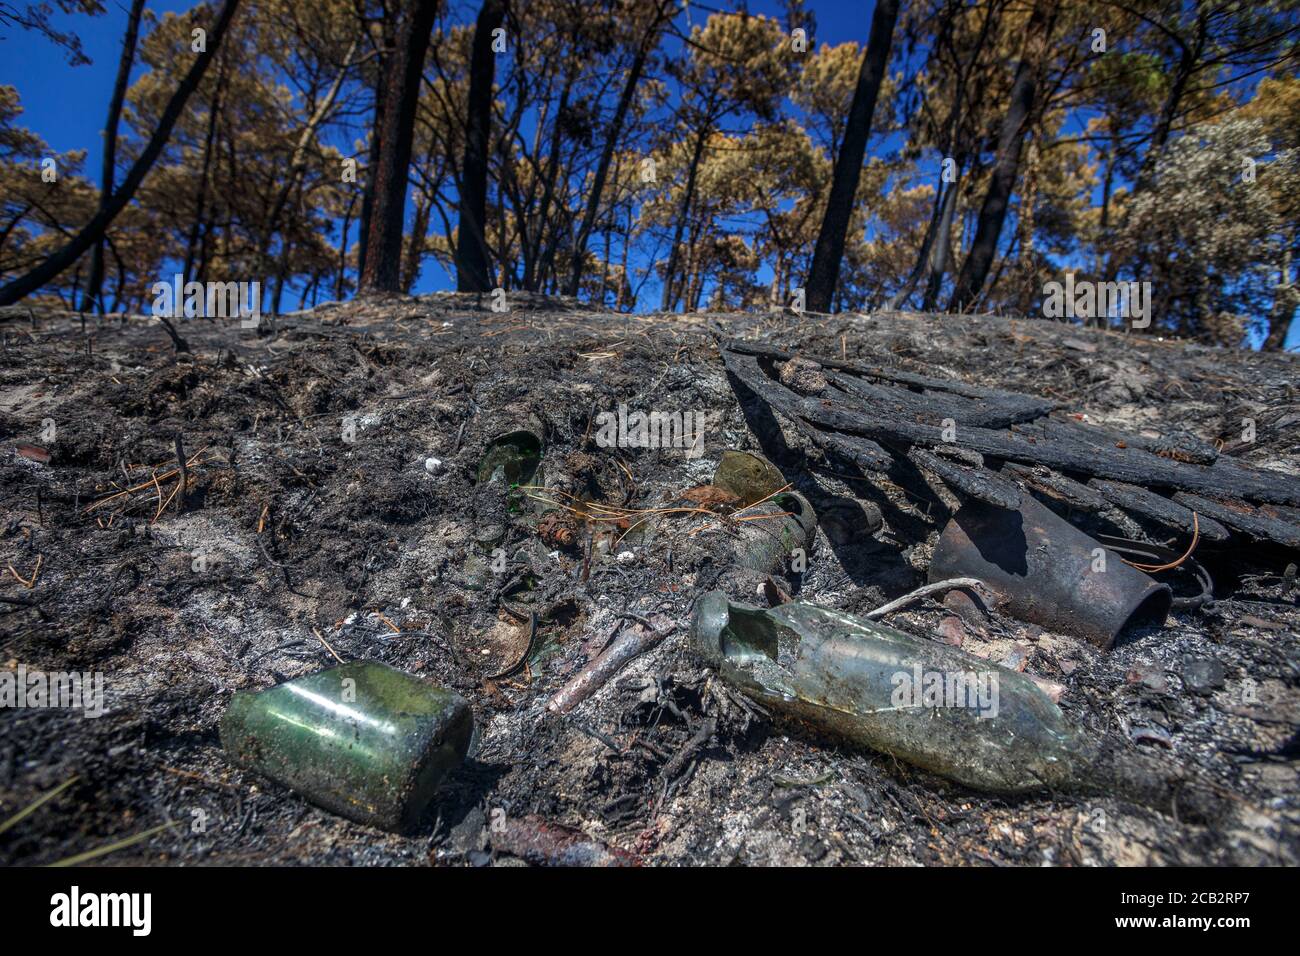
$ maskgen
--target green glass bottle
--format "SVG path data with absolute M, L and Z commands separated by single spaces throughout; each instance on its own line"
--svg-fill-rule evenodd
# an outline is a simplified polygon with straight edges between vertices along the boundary
M 409 830 L 419 819 L 446 774 L 463 762 L 470 744 L 474 721 L 468 703 L 457 694 L 380 663 L 354 662 L 305 676 L 261 691 L 235 693 L 219 725 L 222 746 L 236 763 L 294 789 L 316 804 L 355 821 L 398 832 Z
M 788 563 L 796 550 L 807 551 L 811 549 L 817 530 L 816 516 L 813 508 L 804 496 L 797 492 L 782 492 L 766 502 L 749 508 L 744 514 L 761 520 L 739 521 L 735 527 L 734 554 L 735 563 L 741 567 L 765 573 L 777 572 Z
M 862 618 L 796 601 L 768 610 L 731 602 L 721 592 L 711 592 L 698 600 L 691 627 L 691 645 L 730 684 L 776 712 L 807 723 L 860 746 L 885 753 L 978 790 L 1012 794 L 1045 789 L 1120 795 L 1164 810 L 1192 808 L 1198 817 L 1212 819 L 1222 814 L 1224 805 L 1212 788 L 1172 767 L 1108 740 L 1099 741 L 1072 724 L 1044 692 L 1028 677 L 936 641 L 928 641 Z

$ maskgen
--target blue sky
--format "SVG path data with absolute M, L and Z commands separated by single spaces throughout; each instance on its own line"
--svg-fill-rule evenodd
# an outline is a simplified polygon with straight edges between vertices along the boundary
M 50 18 L 54 29 L 77 34 L 93 64 L 71 67 L 63 50 L 38 35 L 6 28 L 0 36 L 0 84 L 13 85 L 19 90 L 24 111 L 20 124 L 41 135 L 57 152 L 86 148 L 96 160 L 127 19 L 128 5 L 121 0 L 104 0 L 105 14 L 95 17 L 57 13 Z M 156 0 L 146 7 L 158 13 L 191 9 L 194 4 L 185 0 Z M 132 74 L 133 80 L 145 71 L 138 67 Z M 97 171 L 97 162 L 89 164 Z
M 96 178 L 101 134 L 114 77 L 129 6 L 122 0 L 105 0 L 106 13 L 94 18 L 56 13 L 50 22 L 57 30 L 77 33 L 92 64 L 72 67 L 61 49 L 39 36 L 12 30 L 0 39 L 0 83 L 18 87 L 24 111 L 19 123 L 40 135 L 58 153 L 81 148 L 88 151 L 86 173 Z M 835 44 L 852 40 L 865 44 L 874 5 L 843 1 L 816 4 L 817 32 L 813 42 Z M 418 293 L 453 288 L 455 280 L 430 258 L 425 265 L 414 291 Z M 192 9 L 194 0 L 155 0 L 146 7 L 158 15 Z M 751 0 L 749 11 L 779 18 L 783 16 L 780 0 Z M 478 6 L 452 0 L 459 22 L 472 23 Z M 708 9 L 691 10 L 692 23 L 707 19 Z M 715 0 L 705 5 L 728 8 L 727 0 Z M 145 69 L 139 66 L 132 73 L 133 82 Z M 646 301 L 658 302 L 658 295 L 647 295 Z M 760 279 L 770 281 L 770 273 Z
M 0 84 L 14 85 L 20 92 L 24 113 L 19 122 L 44 138 L 58 152 L 82 148 L 88 151 L 87 173 L 97 177 L 100 138 L 128 12 L 125 0 L 105 0 L 106 13 L 96 18 L 56 13 L 51 22 L 56 29 L 77 33 L 92 64 L 73 67 L 62 50 L 39 36 L 9 29 L 0 38 Z M 874 4 L 849 0 L 809 0 L 818 24 L 813 43 L 839 44 L 851 40 L 865 45 Z M 428 260 L 414 291 L 423 292 L 452 288 L 455 282 L 432 260 Z M 194 0 L 154 0 L 147 8 L 157 14 L 189 10 Z M 782 18 L 781 0 L 750 0 L 749 12 Z M 727 0 L 713 0 L 690 12 L 694 23 L 706 19 L 709 7 L 733 8 Z M 459 21 L 471 22 L 478 5 L 458 0 L 452 0 Z M 1300 323 L 1294 323 L 1286 347 L 1300 347 Z M 657 305 L 658 298 L 649 284 L 642 305 Z M 895 148 L 898 143 L 875 140 L 872 148 Z M 889 69 L 899 70 L 897 48 Z M 758 277 L 761 282 L 770 280 L 770 273 Z M 132 80 L 144 70 L 138 66 Z
M 85 148 L 96 156 L 129 9 L 124 0 L 104 0 L 106 12 L 98 18 L 57 13 L 50 20 L 55 29 L 77 33 L 92 64 L 75 67 L 69 65 L 63 51 L 39 36 L 10 28 L 0 38 L 0 84 L 13 85 L 20 91 L 25 112 L 21 123 L 43 137 L 57 151 Z M 854 40 L 865 44 L 873 5 L 842 1 L 815 4 L 818 27 L 816 41 L 834 44 Z M 153 0 L 146 8 L 158 14 L 186 11 L 195 5 L 193 0 Z M 781 17 L 781 4 L 773 0 L 755 0 L 748 5 L 752 13 Z M 462 3 L 464 23 L 473 21 L 474 8 Z M 696 9 L 691 15 L 697 22 L 707 14 Z M 719 9 L 727 6 L 726 0 L 715 0 Z M 144 69 L 137 67 L 132 77 L 133 81 Z

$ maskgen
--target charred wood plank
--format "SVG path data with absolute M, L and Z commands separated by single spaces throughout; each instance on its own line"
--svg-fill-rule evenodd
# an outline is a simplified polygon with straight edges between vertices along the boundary
M 793 422 L 819 447 L 837 453 L 865 469 L 878 472 L 887 470 L 894 460 L 893 456 L 873 441 L 863 437 L 823 431 L 803 420 L 799 415 L 800 398 L 767 376 L 753 356 L 736 355 L 723 351 L 724 362 L 728 370 L 732 374 L 772 408 Z
M 1102 426 L 1069 420 L 1049 419 L 1041 423 L 1045 432 L 1050 435 L 1067 435 L 1087 441 L 1101 448 L 1122 447 L 1134 447 L 1171 460 L 1190 464 L 1213 465 L 1220 456 L 1213 446 L 1185 433 L 1175 433 L 1153 438 L 1120 432 Z
M 968 496 L 1008 510 L 1019 509 L 1021 502 L 1021 494 L 1019 489 L 1009 481 L 981 467 L 972 467 L 946 460 L 924 449 L 913 447 L 907 453 L 908 459 L 919 468 L 937 477 L 952 487 Z
M 1088 484 L 1120 508 L 1134 515 L 1145 517 L 1189 533 L 1193 530 L 1193 511 L 1169 499 L 1143 488 L 1129 484 L 1092 478 Z M 1200 515 L 1195 525 L 1201 538 L 1211 541 L 1225 541 L 1229 536 L 1228 529 L 1208 515 Z
M 944 419 L 951 419 L 959 425 L 999 428 L 1037 416 L 1024 417 L 1028 410 L 1013 403 L 973 399 L 932 390 L 916 392 L 909 389 L 877 385 L 854 376 L 831 371 L 827 376 L 829 381 L 851 396 L 868 401 L 873 409 L 888 410 L 895 415 L 906 415 L 916 421 L 941 424 Z
M 1272 504 L 1262 506 L 1260 510 L 1272 516 L 1276 517 L 1294 524 L 1300 525 L 1300 508 L 1290 507 Z
M 1002 471 L 1011 475 L 1025 483 L 1030 489 L 1068 506 L 1089 513 L 1095 513 L 1107 510 L 1112 505 L 1100 493 L 1077 481 L 1041 465 L 1029 465 L 1017 462 L 1005 462 Z
M 1210 466 L 1183 463 L 1130 446 L 1108 448 L 1061 433 L 1051 437 L 1035 425 L 1018 425 L 1002 432 L 969 426 L 958 430 L 956 443 L 997 458 L 1045 465 L 1051 468 L 1137 484 L 1284 504 L 1300 504 L 1300 483 L 1283 475 L 1254 470 L 1225 467 L 1219 462 Z M 913 422 L 870 417 L 855 409 L 826 398 L 808 398 L 801 401 L 800 412 L 804 417 L 824 427 L 862 435 L 877 441 L 938 446 L 944 442 L 941 428 Z
M 882 473 L 888 471 L 895 459 L 890 453 L 874 442 L 860 436 L 855 436 L 819 429 L 797 418 L 794 420 L 814 444 L 826 451 L 832 452 L 851 461 L 863 470 Z
M 1270 476 L 1292 488 L 1296 493 L 1288 498 L 1276 497 L 1260 497 L 1259 500 L 1276 506 L 1289 505 L 1300 505 L 1300 477 L 1283 474 L 1274 470 L 1257 467 L 1227 456 L 1221 456 L 1215 463 L 1213 467 L 1226 476 L 1249 476 L 1261 475 Z M 1239 497 L 1229 489 L 1224 489 L 1228 493 Z M 1240 495 L 1240 497 L 1253 497 L 1249 495 Z
M 724 350 L 722 354 L 727 370 L 776 411 L 791 419 L 798 419 L 800 398 L 767 375 L 753 356 L 735 354 Z
M 1205 515 L 1258 540 L 1268 540 L 1293 549 L 1300 549 L 1300 525 L 1286 520 L 1276 513 L 1272 514 L 1239 501 L 1227 502 L 1184 492 L 1174 494 L 1174 500 L 1201 515 Z
M 815 425 L 819 444 L 835 443 L 825 434 L 838 431 L 870 442 L 868 459 L 876 463 L 884 447 L 964 448 L 1008 462 L 1018 462 L 1143 487 L 1289 506 L 1300 505 L 1300 482 L 1291 476 L 1252 467 L 1228 458 L 1218 457 L 1211 447 L 1181 434 L 1154 439 L 1125 435 L 1102 428 L 1058 420 L 1020 421 L 997 429 L 962 422 L 957 414 L 942 415 L 925 405 L 926 395 L 904 389 L 893 390 L 833 373 L 827 377 L 834 387 L 815 397 L 801 398 L 768 375 L 758 359 L 789 360 L 793 353 L 732 340 L 725 343 L 721 353 L 729 371 L 769 405 L 805 430 Z M 960 407 L 956 397 L 1021 401 L 1029 397 L 863 366 L 854 362 L 808 357 L 827 367 L 945 393 L 937 402 L 948 402 L 949 410 Z M 935 418 L 953 418 L 958 427 L 957 435 L 935 423 Z M 1296 523 L 1266 516 L 1263 520 L 1290 526 Z M 1035 400 L 1040 411 L 1053 407 L 1051 403 Z M 1143 499 L 1152 508 L 1162 507 Z
M 823 367 L 902 385 L 912 389 L 923 389 L 988 402 L 991 410 L 996 406 L 997 416 L 1008 418 L 1007 424 L 1032 420 L 1048 413 L 1056 407 L 1055 402 L 1024 394 L 981 387 L 954 380 L 938 379 L 914 373 L 821 356 L 798 353 L 800 357 L 816 362 Z M 781 361 L 793 359 L 797 354 L 770 347 L 729 339 L 722 343 L 723 350 Z

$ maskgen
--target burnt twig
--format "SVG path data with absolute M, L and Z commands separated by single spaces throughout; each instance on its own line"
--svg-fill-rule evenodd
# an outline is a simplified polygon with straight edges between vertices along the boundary
M 988 589 L 981 580 L 969 577 L 958 577 L 924 585 L 901 597 L 863 615 L 869 619 L 875 619 L 913 603 L 921 598 L 934 593 L 959 588 L 970 588 L 975 590 L 988 601 Z
M 185 501 L 188 485 L 188 469 L 184 451 L 182 434 L 178 431 L 174 439 L 174 446 L 180 474 L 180 483 L 177 498 L 177 510 L 182 513 L 185 509 Z
M 598 656 L 587 664 L 548 701 L 547 710 L 552 713 L 567 714 L 602 687 L 630 661 L 655 647 L 676 628 L 676 623 L 661 633 L 643 617 L 626 612 L 620 617 L 628 617 L 639 623 L 640 627 L 623 629 Z
M 171 339 L 174 347 L 174 351 L 178 354 L 182 352 L 189 353 L 190 349 L 186 340 L 179 335 L 174 326 L 167 317 L 160 315 L 158 317 L 168 335 Z

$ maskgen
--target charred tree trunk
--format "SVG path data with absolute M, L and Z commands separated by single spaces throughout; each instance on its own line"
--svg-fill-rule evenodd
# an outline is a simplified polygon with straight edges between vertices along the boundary
M 382 138 L 384 97 L 384 82 L 388 60 L 395 46 L 392 18 L 385 16 L 379 20 L 380 39 L 372 48 L 376 59 L 375 85 L 373 92 L 373 119 L 367 153 L 366 175 L 364 182 L 359 220 L 357 276 L 359 283 L 366 266 L 370 223 L 374 200 L 374 170 L 378 167 L 380 143 Z M 358 28 L 362 35 L 369 35 L 370 23 L 365 16 L 363 5 L 357 4 Z
M 604 231 L 603 264 L 601 281 L 599 286 L 600 292 L 599 305 L 603 308 L 606 303 L 606 291 L 608 287 L 611 264 L 611 237 L 609 229 Z
M 457 289 L 463 292 L 484 292 L 490 288 L 489 261 L 485 232 L 489 146 L 495 63 L 492 34 L 503 22 L 505 10 L 504 0 L 485 0 L 476 22 L 471 56 L 466 139 L 459 200 L 459 223 L 456 249 Z
M 1278 351 L 1283 348 L 1290 328 L 1294 321 L 1295 310 L 1300 303 L 1300 292 L 1292 275 L 1293 241 L 1287 243 L 1284 247 L 1279 265 L 1279 280 L 1275 290 L 1275 296 L 1270 316 L 1268 335 L 1262 347 L 1263 351 Z
M 706 129 L 701 128 L 697 136 L 688 173 L 688 178 L 681 208 L 676 223 L 668 261 L 665 268 L 664 285 L 661 300 L 661 311 L 667 311 L 672 308 L 676 299 L 675 290 L 675 274 L 678 262 L 678 253 L 689 212 L 694 199 L 698 170 L 708 133 Z
M 952 214 L 962 171 L 966 161 L 966 152 L 962 148 L 954 159 L 954 175 L 952 183 L 941 182 L 932 216 L 914 267 L 903 286 L 885 306 L 886 311 L 893 311 L 906 302 L 922 278 L 927 276 L 925 300 L 932 303 L 942 282 L 950 239 Z M 992 6 L 985 15 L 981 29 L 968 60 L 964 64 L 953 49 L 953 56 L 957 63 L 955 89 L 939 147 L 942 161 L 949 159 L 959 139 L 959 121 L 965 104 L 967 80 L 978 62 L 997 12 Z M 951 41 L 951 23 L 954 7 L 947 7 L 948 17 L 942 35 Z M 928 304 L 923 307 L 928 311 L 932 306 Z
M 349 199 L 342 226 L 338 258 L 338 268 L 336 277 L 334 297 L 336 301 L 342 300 L 346 273 L 348 245 L 348 239 L 354 210 L 356 202 L 356 197 L 354 193 Z
M 218 76 L 209 110 L 209 118 L 205 138 L 199 190 L 195 205 L 195 216 L 187 238 L 186 253 L 182 273 L 188 280 L 199 252 L 200 235 L 204 230 L 204 221 L 210 184 L 213 153 L 217 135 L 218 119 L 225 90 L 228 57 L 224 55 L 218 68 Z
M 239 0 L 226 0 L 209 32 L 207 48 L 198 55 L 164 109 L 157 126 L 140 155 L 130 169 L 121 186 L 74 238 L 33 269 L 0 287 L 0 305 L 9 305 L 38 290 L 70 267 L 97 242 L 102 239 L 109 225 L 129 202 L 167 143 L 174 125 L 218 50 L 232 18 L 239 5 Z
M 421 198 L 417 198 L 414 214 L 412 233 L 407 243 L 401 278 L 401 291 L 405 294 L 409 294 L 419 276 L 424 255 L 424 242 L 431 211 L 431 203 Z
M 366 267 L 370 224 L 374 201 L 374 180 L 373 171 L 378 168 L 380 133 L 383 121 L 382 86 L 375 89 L 375 120 L 367 151 L 367 169 L 366 184 L 363 191 L 359 222 L 357 275 L 359 280 Z
M 1153 181 L 1159 159 L 1162 155 L 1187 86 L 1199 63 L 1207 38 L 1208 14 L 1203 8 L 1198 15 L 1196 39 L 1191 46 L 1179 40 L 1181 51 L 1173 81 L 1163 103 L 1154 128 L 1150 145 L 1146 153 L 1134 188 L 1135 192 L 1149 188 Z
M 1031 135 L 1026 152 L 1025 171 L 1019 197 L 1017 220 L 1017 238 L 1018 248 L 1013 271 L 1016 287 L 1013 291 L 1015 306 L 1019 311 L 1027 311 L 1035 293 L 1033 288 L 1035 213 L 1035 206 L 1038 196 L 1040 172 L 1039 151 L 1036 137 Z
M 828 203 L 814 251 L 806 293 L 807 310 L 818 312 L 829 312 L 837 283 L 850 220 L 876 103 L 890 52 L 899 6 L 898 0 L 876 0 L 868 45 L 860 70 L 847 122 L 843 144 L 835 163 Z
M 289 171 L 276 195 L 263 232 L 258 254 L 259 268 L 264 269 L 272 241 L 290 197 L 299 188 L 307 167 L 307 152 L 312 140 L 336 101 L 358 45 L 354 39 L 345 55 L 341 68 L 321 101 L 314 110 L 300 133 L 291 156 Z
M 271 302 L 271 314 L 278 316 L 280 312 L 280 305 L 286 277 L 285 262 L 288 256 L 288 247 L 286 244 L 276 271 Z
M 104 132 L 104 143 L 102 163 L 102 182 L 98 208 L 102 211 L 111 198 L 115 175 L 115 159 L 118 125 L 135 53 L 139 25 L 144 5 L 143 0 L 133 0 L 128 16 L 128 21 Z M 102 236 L 93 246 L 90 273 L 81 306 L 82 311 L 90 311 L 99 302 L 99 312 L 103 312 L 101 293 L 104 274 L 104 240 Z
M 664 0 L 657 5 L 654 17 L 628 71 L 598 162 L 587 204 L 574 244 L 572 268 L 565 294 L 576 297 L 579 292 L 587 243 L 596 221 L 604 186 L 622 128 L 647 61 L 657 42 L 659 31 L 676 7 L 668 0 Z
M 1105 168 L 1098 228 L 1097 249 L 1094 262 L 1094 272 L 1100 277 L 1105 273 L 1105 257 L 1102 250 L 1109 247 L 1108 234 L 1110 226 L 1110 209 L 1113 191 L 1114 178 L 1119 160 L 1120 142 L 1117 134 L 1113 128 L 1110 132 L 1111 138 L 1104 160 Z
M 632 226 L 632 215 L 629 209 L 625 228 L 621 234 L 621 267 L 620 284 L 616 298 L 615 311 L 622 312 L 630 308 L 629 303 L 634 306 L 632 285 L 629 276 L 629 250 L 631 242 Z M 613 228 L 613 222 L 609 228 Z
M 549 214 L 559 167 L 563 125 L 569 108 L 569 99 L 576 77 L 572 69 L 567 75 L 556 110 L 549 144 L 546 177 L 538 214 L 537 225 L 533 235 L 531 253 L 525 252 L 523 288 L 532 291 L 540 291 L 539 276 L 543 275 L 542 262 Z
M 1054 19 L 1041 2 L 1036 4 L 1027 27 L 1026 49 L 1018 65 L 1011 90 L 1010 103 L 1001 127 L 995 164 L 978 220 L 970 251 L 961 269 L 948 307 L 948 311 L 958 311 L 977 302 L 994 260 L 1019 166 L 1025 130 L 1036 99 L 1039 65 Z
M 1155 184 L 1159 161 L 1162 156 L 1181 102 L 1191 79 L 1198 67 L 1207 37 L 1208 12 L 1202 7 L 1198 13 L 1196 38 L 1192 46 L 1178 40 L 1181 50 L 1179 61 L 1172 84 L 1163 104 L 1154 128 L 1150 145 L 1145 155 L 1133 189 L 1134 194 L 1148 190 Z M 1149 262 L 1147 252 L 1143 250 L 1138 255 L 1133 267 L 1135 277 L 1146 275 Z M 1124 207 L 1130 212 L 1133 207 L 1131 202 Z
M 413 0 L 398 30 L 396 46 L 385 68 L 383 86 L 383 117 L 376 165 L 372 173 L 373 201 L 370 216 L 365 265 L 359 286 L 366 291 L 400 292 L 402 242 L 406 197 L 414 135 L 414 124 L 425 60 L 437 7 L 437 0 Z
M 942 183 L 936 197 L 935 205 L 918 253 L 917 260 L 903 284 L 891 297 L 884 306 L 884 312 L 895 312 L 912 294 L 921 278 L 933 260 L 932 252 L 943 210 L 947 206 L 948 196 L 957 189 L 955 183 Z
M 957 163 L 958 181 L 951 183 L 944 197 L 944 204 L 937 235 L 937 240 L 932 252 L 929 277 L 922 305 L 923 311 L 932 311 L 939 295 L 944 277 L 949 267 L 952 225 L 956 208 L 961 172 L 964 164 L 964 160 Z

